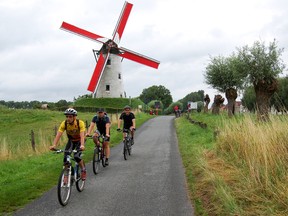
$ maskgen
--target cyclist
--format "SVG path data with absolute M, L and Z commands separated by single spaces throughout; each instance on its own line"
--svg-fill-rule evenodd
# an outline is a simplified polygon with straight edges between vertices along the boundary
M 66 120 L 61 123 L 56 136 L 53 142 L 53 146 L 50 146 L 50 150 L 55 150 L 62 135 L 65 130 L 68 137 L 68 141 L 65 148 L 64 159 L 64 165 L 67 165 L 67 155 L 71 154 L 72 150 L 76 149 L 77 150 L 81 150 L 74 154 L 74 158 L 76 162 L 80 164 L 81 170 L 81 176 L 82 180 L 86 180 L 86 171 L 85 164 L 82 158 L 81 157 L 82 151 L 85 150 L 85 125 L 83 121 L 78 119 L 77 118 L 77 112 L 74 108 L 69 108 L 65 110 L 64 115 L 66 115 Z
M 175 115 L 176 119 L 179 115 L 179 109 L 178 105 L 175 105 L 173 108 Z
M 118 131 L 122 130 L 120 128 L 122 121 L 124 121 L 123 129 L 127 129 L 131 131 L 131 145 L 135 144 L 134 143 L 134 131 L 136 128 L 136 121 L 134 113 L 131 112 L 131 107 L 127 105 L 127 106 L 124 107 L 124 111 L 120 116 L 118 122 L 118 126 L 117 131 Z M 124 132 L 123 134 L 123 141 L 124 139 Z
M 100 144 L 98 138 L 100 135 L 104 135 L 105 136 L 104 140 L 103 147 L 105 151 L 106 158 L 105 163 L 105 165 L 109 166 L 110 149 L 109 145 L 110 137 L 110 125 L 111 123 L 107 113 L 104 112 L 104 109 L 100 108 L 97 112 L 97 115 L 94 116 L 90 124 L 90 126 L 86 134 L 88 137 L 94 128 L 96 124 L 96 129 L 94 132 L 93 137 L 93 141 L 98 148 Z

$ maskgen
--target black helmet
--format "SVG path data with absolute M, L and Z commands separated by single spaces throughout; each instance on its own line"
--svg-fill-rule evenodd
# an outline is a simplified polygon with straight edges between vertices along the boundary
M 124 110 L 128 109 L 131 110 L 131 107 L 127 105 L 124 107 Z
M 98 113 L 101 112 L 105 112 L 103 108 L 99 108 L 97 111 Z
M 69 108 L 65 110 L 64 115 L 70 115 L 77 116 L 77 111 L 76 110 L 72 108 Z

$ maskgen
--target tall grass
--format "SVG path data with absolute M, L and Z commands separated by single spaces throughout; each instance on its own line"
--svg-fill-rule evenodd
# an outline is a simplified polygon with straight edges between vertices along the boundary
M 208 124 L 208 129 L 197 129 L 198 126 L 190 125 L 186 119 L 178 119 L 176 123 L 181 155 L 182 155 L 192 199 L 193 199 L 197 215 L 288 215 L 288 134 L 287 130 L 288 116 L 271 116 L 270 121 L 265 123 L 257 122 L 256 117 L 252 115 L 237 116 L 233 119 L 229 119 L 224 116 L 216 116 L 199 114 L 192 117 L 196 120 L 200 120 Z M 216 129 L 218 135 L 215 140 L 207 139 L 212 136 Z
M 234 178 L 236 181 L 230 185 L 238 204 L 245 203 L 243 208 L 247 210 L 246 214 L 251 215 L 256 212 L 266 215 L 273 212 L 273 214 L 286 215 L 288 214 L 288 137 L 287 127 L 288 119 L 286 116 L 271 116 L 271 121 L 264 123 L 257 122 L 248 115 L 241 120 L 226 122 L 220 134 L 216 144 L 216 153 L 218 157 L 222 158 L 225 164 L 229 165 L 231 169 L 235 174 Z

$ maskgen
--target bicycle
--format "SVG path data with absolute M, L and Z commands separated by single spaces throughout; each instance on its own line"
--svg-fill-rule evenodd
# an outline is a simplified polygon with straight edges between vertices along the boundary
M 130 135 L 131 130 L 129 129 L 123 129 L 124 136 L 123 145 L 124 143 L 123 147 L 123 151 L 124 159 L 126 160 L 128 159 L 128 155 L 131 155 L 132 151 L 132 144 L 131 133 Z M 133 129 L 134 131 L 137 129 Z
M 76 187 L 79 192 L 83 192 L 85 184 L 85 180 L 82 180 L 79 165 L 71 155 L 69 155 L 71 154 L 67 155 L 67 164 L 64 165 L 60 175 L 59 177 L 57 189 L 58 200 L 59 202 L 62 206 L 66 206 L 67 205 L 71 195 L 72 185 L 73 187 L 74 182 L 76 182 Z M 68 150 L 55 149 L 56 154 L 68 152 L 71 153 L 73 152 L 74 154 L 78 152 L 77 150 L 67 151 Z M 71 164 L 71 160 L 75 161 L 75 165 Z
M 93 170 L 93 172 L 96 176 L 99 172 L 100 166 L 100 162 L 101 162 L 103 167 L 106 167 L 105 163 L 106 157 L 103 144 L 104 144 L 105 138 L 105 136 L 104 135 L 100 135 L 99 137 L 98 135 L 98 140 L 100 145 L 99 146 L 95 146 L 93 156 L 93 160 L 92 164 Z M 92 138 L 92 136 L 87 136 L 88 138 Z

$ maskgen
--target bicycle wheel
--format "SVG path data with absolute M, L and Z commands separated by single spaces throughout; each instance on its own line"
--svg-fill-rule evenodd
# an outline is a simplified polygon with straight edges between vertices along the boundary
M 123 144 L 124 143 L 123 151 L 124 159 L 127 160 L 128 156 L 128 151 L 127 144 L 127 140 L 124 140 Z
M 130 139 L 127 143 L 127 150 L 130 157 L 132 151 L 131 144 L 132 140 Z
M 104 153 L 104 148 L 102 148 L 101 153 L 101 158 L 102 166 L 105 167 L 106 167 L 105 163 L 106 157 Z
M 96 146 L 94 150 L 93 161 L 93 171 L 95 175 L 99 173 L 100 159 L 100 155 L 99 150 Z
M 80 192 L 82 192 L 84 189 L 85 184 L 85 180 L 82 180 L 81 175 L 80 169 L 78 166 L 76 172 L 77 173 L 76 186 L 77 190 Z
M 68 203 L 71 193 L 71 186 L 72 186 L 70 181 L 71 179 L 71 173 L 69 173 L 69 169 L 68 168 L 64 168 L 61 172 L 58 182 L 58 191 L 57 189 L 58 199 L 59 203 L 63 206 L 66 206 Z

